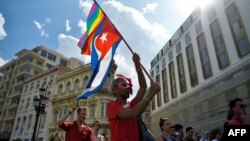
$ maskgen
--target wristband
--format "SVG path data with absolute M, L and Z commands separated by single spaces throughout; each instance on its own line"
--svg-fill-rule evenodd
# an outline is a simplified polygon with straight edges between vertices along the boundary
M 68 111 L 68 112 L 70 116 L 72 112 L 70 111 Z

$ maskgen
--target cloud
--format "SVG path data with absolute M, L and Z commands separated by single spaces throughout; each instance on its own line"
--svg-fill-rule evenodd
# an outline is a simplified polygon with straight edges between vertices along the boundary
M 57 51 L 62 54 L 66 57 L 71 58 L 69 57 L 74 57 L 79 59 L 86 63 L 89 63 L 90 61 L 90 57 L 81 55 L 81 50 L 77 45 L 78 39 L 72 36 L 63 34 L 59 34 L 57 40 L 58 38 L 59 46 L 56 50 Z
M 50 23 L 51 22 L 51 18 L 45 18 L 45 19 L 44 23 L 41 23 L 35 20 L 33 21 L 35 25 L 38 29 L 40 33 L 40 36 L 43 37 L 48 38 L 49 36 L 48 32 L 46 31 L 44 27 L 45 27 L 45 25 Z
M 5 20 L 1 12 L 0 14 L 0 40 L 3 40 L 7 35 L 4 29 L 3 25 L 5 24 Z
M 71 28 L 69 24 L 70 24 L 70 22 L 67 18 L 65 25 L 66 25 L 66 32 L 70 32 L 71 30 Z
M 84 34 L 87 29 L 86 24 L 86 22 L 82 20 L 79 20 L 78 25 L 81 29 L 81 33 Z
M 103 9 L 113 23 L 123 36 L 127 43 L 129 44 L 133 51 L 138 53 L 141 58 L 141 62 L 146 69 L 146 70 L 150 70 L 150 63 L 151 61 L 164 45 L 169 38 L 170 38 L 170 34 L 163 25 L 155 22 L 150 21 L 144 17 L 143 13 L 138 10 L 131 7 L 126 6 L 121 3 L 117 1 L 106 1 L 101 5 Z M 132 78 L 132 80 L 134 83 L 134 92 L 137 92 L 139 86 L 135 69 L 134 64 L 132 60 L 132 55 L 131 53 L 123 41 L 119 45 L 116 52 L 114 57 L 115 61 L 118 66 L 116 73 L 120 73 Z M 145 8 L 145 13 L 153 12 L 157 6 L 156 4 L 147 4 Z M 82 25 L 86 24 L 83 20 L 81 23 L 81 27 L 87 27 Z M 87 4 L 81 6 L 86 9 Z M 146 75 L 145 74 L 146 80 L 149 80 Z M 78 27 L 80 24 L 79 20 Z M 86 31 L 86 29 L 83 30 Z
M 156 3 L 149 3 L 146 5 L 147 6 L 142 8 L 142 12 L 143 14 L 150 13 L 154 13 L 155 15 L 155 9 L 157 8 L 158 4 Z
M 8 60 L 4 60 L 4 59 L 0 57 L 0 67 L 7 63 L 8 62 L 10 62 Z
M 83 11 L 84 15 L 87 16 L 93 3 L 93 0 L 79 0 L 80 7 Z

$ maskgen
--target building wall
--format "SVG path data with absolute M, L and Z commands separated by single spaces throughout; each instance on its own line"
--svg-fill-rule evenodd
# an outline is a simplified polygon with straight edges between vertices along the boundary
M 74 102 L 76 102 L 76 97 L 82 93 L 86 86 L 89 80 L 92 73 L 90 64 L 87 64 L 79 68 L 73 70 L 65 74 L 60 76 L 56 81 L 56 85 L 54 90 L 55 94 L 50 101 L 53 108 L 50 113 L 49 124 L 48 133 L 49 131 L 49 137 L 51 137 L 58 133 L 65 137 L 65 131 L 61 130 L 57 125 L 57 120 L 69 110 Z M 79 102 L 79 107 L 86 107 L 88 111 L 87 112 L 87 116 L 85 121 L 91 128 L 94 121 L 98 120 L 102 126 L 100 130 L 100 134 L 110 135 L 108 123 L 106 116 L 106 103 L 113 98 L 109 90 L 109 88 L 113 79 L 116 67 L 114 63 L 111 71 L 106 83 L 105 83 L 103 88 L 99 92 L 92 96 L 87 99 L 81 100 Z M 73 114 L 66 119 L 66 121 L 71 121 L 76 120 L 77 115 L 75 111 Z
M 16 53 L 17 59 L 13 60 L 6 64 L 0 67 L 0 71 L 3 75 L 3 78 L 0 83 L 0 102 L 3 106 L 0 109 L 0 139 L 5 139 L 9 140 L 10 136 L 13 126 L 16 113 L 21 96 L 24 81 L 29 77 L 36 75 L 40 72 L 48 69 L 60 64 L 66 67 L 75 68 L 79 67 L 79 66 L 85 64 L 77 59 L 71 58 L 69 59 L 54 51 L 47 48 L 43 46 L 38 46 L 31 50 L 24 49 Z M 46 51 L 45 55 L 41 52 Z M 61 61 L 64 60 L 64 63 Z
M 249 72 L 250 52 L 249 40 L 250 42 L 250 21 L 248 17 L 250 1 L 244 0 L 218 0 L 212 2 L 203 9 L 196 9 L 181 26 L 152 61 L 150 72 L 152 77 L 157 81 L 161 83 L 162 88 L 160 93 L 156 95 L 151 103 L 151 129 L 156 136 L 160 133 L 160 129 L 158 125 L 160 117 L 167 117 L 171 119 L 172 124 L 179 123 L 183 124 L 184 128 L 191 125 L 196 131 L 203 131 L 221 125 L 225 122 L 228 109 L 228 101 L 236 97 L 241 97 L 248 106 L 250 102 L 249 94 L 250 90 L 249 82 L 250 78 Z M 226 12 L 231 6 L 235 6 L 239 14 L 233 21 L 234 24 L 230 24 Z M 237 45 L 237 38 L 240 42 L 243 38 L 246 44 L 244 52 L 240 54 Z M 224 53 L 229 63 L 219 63 L 218 58 L 216 58 Z M 214 40 L 220 38 L 220 43 L 224 44 L 217 50 Z M 166 91 L 164 93 L 163 84 L 163 74 L 167 77 Z M 192 45 L 194 56 L 187 55 L 187 50 Z M 190 70 L 190 66 L 189 61 L 193 59 L 196 69 Z M 190 76 L 190 73 L 196 74 L 192 72 L 196 72 L 197 82 Z M 212 30 L 215 23 L 219 23 L 219 28 Z M 207 67 L 207 70 L 211 70 L 210 73 L 204 73 L 203 67 Z M 178 63 L 178 56 L 182 55 L 182 63 Z M 183 85 L 179 82 L 185 82 L 187 87 L 180 87 Z M 190 42 L 186 42 L 187 37 L 189 33 Z M 236 37 L 234 35 L 235 31 L 240 34 Z M 168 98 L 164 102 L 164 94 Z M 161 71 L 166 69 L 166 75 Z M 199 29 L 199 22 L 203 25 Z M 236 27 L 244 27 L 239 30 Z M 205 39 L 200 42 L 197 39 Z M 181 48 L 176 44 L 180 44 Z
M 67 68 L 65 68 L 61 66 L 57 66 L 55 67 L 50 69 L 42 72 L 35 76 L 31 77 L 24 82 L 24 87 L 21 96 L 17 111 L 13 128 L 10 140 L 20 139 L 24 140 L 28 140 L 31 139 L 34 131 L 35 122 L 36 118 L 36 112 L 34 108 L 33 101 L 35 97 L 39 98 L 39 89 L 41 88 L 45 88 L 46 90 L 46 96 L 49 98 L 53 96 L 53 90 L 55 83 L 55 81 L 58 76 L 58 75 L 70 70 Z M 40 117 L 38 121 L 38 138 L 45 139 L 45 141 L 48 137 L 48 131 L 47 133 L 48 126 L 48 122 L 49 114 L 48 114 L 51 108 L 52 108 L 48 100 L 46 103 L 46 107 L 45 112 L 44 114 L 40 114 Z

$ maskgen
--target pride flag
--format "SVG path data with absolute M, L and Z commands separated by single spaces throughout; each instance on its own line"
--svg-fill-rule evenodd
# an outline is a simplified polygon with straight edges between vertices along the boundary
M 117 47 L 121 40 L 121 37 L 119 33 L 113 26 L 110 20 L 106 17 L 101 9 L 94 3 L 90 11 L 87 21 L 87 30 L 86 32 L 79 41 L 78 45 L 82 50 L 82 54 L 89 55 L 91 55 L 91 59 L 92 75 L 85 89 L 82 94 L 77 97 L 78 101 L 80 99 L 86 99 L 90 96 L 98 92 L 102 87 L 106 81 L 107 78 L 112 65 L 113 56 L 114 56 Z

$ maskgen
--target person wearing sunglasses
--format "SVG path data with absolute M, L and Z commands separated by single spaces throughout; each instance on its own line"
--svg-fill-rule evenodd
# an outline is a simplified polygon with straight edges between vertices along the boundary
M 135 97 L 129 103 L 127 100 L 132 93 L 132 83 L 130 78 L 127 78 L 121 75 L 117 75 L 119 78 L 114 79 L 111 85 L 111 90 L 116 99 L 107 102 L 107 115 L 109 123 L 111 136 L 109 141 L 139 141 L 139 127 L 137 119 L 140 114 L 144 112 L 150 101 L 153 97 L 156 94 L 160 91 L 160 87 L 158 83 L 152 82 L 146 95 L 147 86 L 145 78 L 140 65 L 140 58 L 138 54 L 134 53 L 132 58 L 135 65 L 136 73 L 137 71 L 137 76 L 139 83 L 139 88 Z
M 234 99 L 229 102 L 229 106 L 230 110 L 233 115 L 232 119 L 229 121 L 229 125 L 250 125 L 249 120 L 246 116 L 246 105 L 244 104 L 242 99 L 238 98 Z

